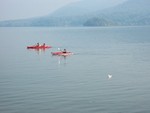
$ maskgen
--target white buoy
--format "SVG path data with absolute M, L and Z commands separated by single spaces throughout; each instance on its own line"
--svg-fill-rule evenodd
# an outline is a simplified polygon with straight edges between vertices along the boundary
M 108 74 L 108 79 L 111 79 L 112 77 L 112 75 L 110 74 Z

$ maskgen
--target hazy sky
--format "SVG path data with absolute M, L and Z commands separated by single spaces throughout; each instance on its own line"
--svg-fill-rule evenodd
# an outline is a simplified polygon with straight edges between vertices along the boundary
M 18 19 L 24 18 L 28 18 L 37 16 L 41 16 L 46 15 L 63 6 L 72 2 L 78 1 L 80 0 L 0 0 L 0 20 Z
M 5 20 L 16 19 L 20 19 L 34 17 L 43 16 L 49 14 L 59 8 L 64 6 L 65 5 L 66 5 L 73 2 L 82 1 L 80 0 L 0 0 L 0 20 Z M 120 0 L 100 0 L 98 1 L 105 2 L 109 1 L 110 4 L 110 1 L 115 2 L 119 1 Z M 95 0 L 91 0 L 92 3 Z M 124 1 L 126 0 L 122 0 L 120 1 Z

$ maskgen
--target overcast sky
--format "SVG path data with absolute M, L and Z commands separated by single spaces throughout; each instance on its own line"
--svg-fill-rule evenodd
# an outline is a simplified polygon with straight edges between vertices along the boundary
M 46 15 L 50 13 L 63 6 L 72 2 L 78 1 L 80 0 L 0 0 L 0 20 L 18 19 L 24 18 L 28 18 L 37 16 L 41 16 Z
M 51 13 L 59 8 L 64 6 L 70 3 L 80 1 L 82 0 L 0 0 L 0 21 L 3 20 L 4 20 L 21 19 L 34 17 L 43 16 L 47 15 Z M 126 1 L 124 0 L 98 0 L 103 3 L 103 2 L 108 3 L 106 2 L 111 3 L 121 1 Z M 95 0 L 91 0 L 92 3 Z

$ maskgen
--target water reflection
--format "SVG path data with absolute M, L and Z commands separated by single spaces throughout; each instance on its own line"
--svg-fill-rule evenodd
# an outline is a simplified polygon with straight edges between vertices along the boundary
M 42 48 L 38 49 L 40 48 L 36 49 L 29 49 L 27 48 L 28 51 L 34 51 L 39 55 L 43 53 L 46 53 L 44 52 L 48 49 L 45 48 Z
M 65 65 L 67 64 L 67 57 L 69 56 L 60 56 L 52 55 L 52 57 L 57 59 L 57 64 L 60 65 L 62 64 Z

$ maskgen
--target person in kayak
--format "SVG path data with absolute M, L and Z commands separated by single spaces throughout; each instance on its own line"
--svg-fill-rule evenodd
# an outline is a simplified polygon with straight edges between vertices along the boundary
M 63 53 L 67 53 L 66 48 L 65 50 L 64 48 Z
M 38 42 L 36 46 L 37 47 L 39 47 L 40 46 Z
M 45 43 L 43 43 L 42 47 L 45 47 Z

